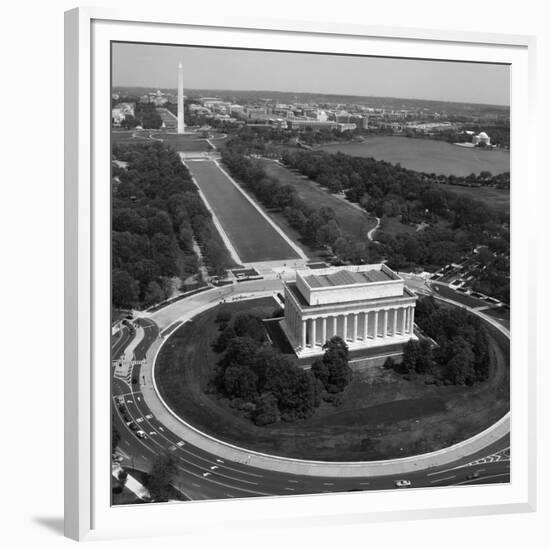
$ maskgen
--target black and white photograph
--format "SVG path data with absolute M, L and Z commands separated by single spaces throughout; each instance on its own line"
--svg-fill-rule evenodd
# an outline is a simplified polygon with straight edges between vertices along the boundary
M 111 504 L 115 505 L 414 489 L 475 489 L 482 485 L 511 483 L 510 403 L 511 381 L 510 336 L 510 64 L 490 63 L 230 48 L 114 41 L 111 45 L 111 326 L 111 437 Z

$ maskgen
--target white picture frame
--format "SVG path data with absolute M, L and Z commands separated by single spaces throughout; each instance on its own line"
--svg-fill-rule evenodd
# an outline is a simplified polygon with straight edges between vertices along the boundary
M 65 535 L 76 540 L 136 537 L 206 531 L 209 527 L 250 528 L 323 525 L 434 517 L 468 516 L 535 511 L 536 501 L 535 413 L 536 405 L 535 314 L 533 225 L 528 214 L 535 195 L 534 136 L 534 69 L 535 39 L 530 36 L 486 34 L 437 30 L 378 28 L 351 24 L 335 28 L 331 23 L 237 18 L 195 17 L 185 13 L 170 15 L 124 10 L 78 8 L 65 13 L 65 494 Z M 112 508 L 109 503 L 110 452 L 109 363 L 110 266 L 109 261 L 110 222 L 108 172 L 110 161 L 108 150 L 110 79 L 110 41 L 186 44 L 316 52 L 333 52 L 402 57 L 511 63 L 511 175 L 514 182 L 511 192 L 512 240 L 512 334 L 511 429 L 513 441 L 510 484 L 477 486 L 473 489 L 452 488 L 311 495 Z

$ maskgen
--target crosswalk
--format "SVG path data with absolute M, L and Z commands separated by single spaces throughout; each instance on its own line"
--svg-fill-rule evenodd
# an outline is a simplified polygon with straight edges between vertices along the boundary
M 131 385 L 133 369 L 135 365 L 142 365 L 147 361 L 144 359 L 142 360 L 133 360 L 129 362 L 120 360 L 115 360 L 112 362 L 115 367 L 114 373 L 114 377 L 124 381 L 129 385 Z
M 474 466 L 499 462 L 503 462 L 510 461 L 510 447 L 503 450 L 481 458 L 474 461 L 468 463 L 468 466 Z

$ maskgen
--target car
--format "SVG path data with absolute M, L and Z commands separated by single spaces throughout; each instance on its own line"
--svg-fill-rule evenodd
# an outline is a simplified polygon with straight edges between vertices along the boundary
M 142 430 L 138 430 L 135 432 L 137 437 L 142 439 L 146 437 L 146 433 Z
M 475 479 L 480 477 L 480 472 L 478 471 L 474 471 L 466 476 L 466 479 L 469 480 Z
M 127 425 L 132 431 L 136 431 L 136 433 L 139 429 L 137 425 L 133 422 L 128 422 Z
M 409 487 L 411 486 L 411 482 L 409 480 L 401 479 L 403 480 L 399 480 L 395 481 L 395 486 L 399 488 L 404 488 Z
M 204 477 L 207 477 L 211 475 L 211 472 L 205 472 L 201 475 Z

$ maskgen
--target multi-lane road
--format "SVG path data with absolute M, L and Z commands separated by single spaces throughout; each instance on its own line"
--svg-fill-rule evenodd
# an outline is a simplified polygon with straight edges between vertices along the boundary
M 159 328 L 150 318 L 136 320 L 140 328 L 131 330 L 126 325 L 113 341 L 113 357 L 123 355 L 128 349 L 137 331 L 142 330 L 140 341 L 134 349 L 134 364 L 126 378 L 119 378 L 114 375 L 115 365 L 113 365 L 113 382 L 112 386 L 114 427 L 121 435 L 118 451 L 124 459 L 122 463 L 126 468 L 148 471 L 158 454 L 171 454 L 176 458 L 178 473 L 173 485 L 187 498 L 195 500 L 318 493 L 390 489 L 396 487 L 394 482 L 404 479 L 410 481 L 412 487 L 431 487 L 509 482 L 510 478 L 510 444 L 509 435 L 505 435 L 484 449 L 460 458 L 450 464 L 416 470 L 408 474 L 362 477 L 348 477 L 314 476 L 277 472 L 251 466 L 246 457 L 236 461 L 221 458 L 198 447 L 179 437 L 163 424 L 160 417 L 155 417 L 147 405 L 141 391 L 141 384 L 146 377 L 140 376 L 141 360 L 145 359 L 147 350 L 159 335 Z M 127 425 L 124 415 L 146 434 L 140 439 Z

